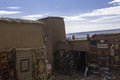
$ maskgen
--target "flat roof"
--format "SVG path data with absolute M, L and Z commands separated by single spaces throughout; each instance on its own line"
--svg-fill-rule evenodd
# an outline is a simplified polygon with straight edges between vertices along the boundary
M 1 17 L 0 20 L 0 22 L 4 22 L 7 23 L 5 22 L 12 23 L 24 23 L 27 24 L 25 23 L 32 24 L 44 24 L 44 22 L 35 20 L 30 20 L 17 18 L 7 18 Z
M 120 35 L 120 32 L 115 32 L 117 33 L 109 33 L 97 34 L 92 35 L 94 36 L 104 36 L 115 35 Z
M 49 16 L 47 17 L 36 20 L 38 21 L 51 18 L 56 19 L 63 19 L 63 17 L 59 17 L 53 16 Z

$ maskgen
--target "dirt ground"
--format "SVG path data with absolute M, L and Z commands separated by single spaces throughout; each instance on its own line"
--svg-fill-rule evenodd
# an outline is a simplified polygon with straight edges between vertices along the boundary
M 55 74 L 51 76 L 49 80 L 105 80 L 103 78 L 97 75 L 91 75 L 86 78 L 84 77 L 84 73 L 80 73 L 80 72 L 73 71 L 70 75 L 70 73 L 66 73 L 68 74 L 58 72 L 54 73 Z M 115 77 L 115 79 L 113 80 L 120 80 L 120 68 L 115 68 L 111 69 L 111 71 Z
M 112 72 L 115 76 L 116 78 L 116 80 L 120 80 L 120 67 L 118 68 L 114 68 Z
M 104 79 L 99 77 L 95 75 L 88 76 L 87 78 L 84 78 L 84 75 L 80 73 L 73 73 L 70 75 L 62 74 L 56 73 L 56 74 L 52 76 L 49 80 L 104 80 Z M 117 72 L 114 72 L 116 79 L 114 80 L 120 80 L 120 72 L 116 73 Z
M 81 80 L 83 77 L 84 76 L 77 73 L 72 73 L 71 75 L 61 74 L 57 73 L 57 74 L 52 76 L 49 80 Z
M 84 75 L 80 73 L 72 73 L 72 75 L 68 75 L 62 74 L 57 73 L 57 74 L 53 76 L 48 80 L 103 80 L 101 78 L 94 75 L 90 76 L 86 78 L 84 78 Z

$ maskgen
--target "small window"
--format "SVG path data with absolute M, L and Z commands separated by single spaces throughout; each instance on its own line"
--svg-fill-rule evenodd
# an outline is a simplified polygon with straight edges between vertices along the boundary
M 25 59 L 21 60 L 21 62 L 20 67 L 21 65 L 20 69 L 21 67 L 21 72 L 25 72 L 30 70 L 30 66 L 29 59 Z

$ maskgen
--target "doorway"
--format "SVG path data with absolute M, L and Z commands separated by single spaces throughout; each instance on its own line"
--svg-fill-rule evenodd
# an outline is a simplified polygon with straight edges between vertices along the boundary
M 74 65 L 74 69 L 78 72 L 84 72 L 86 67 L 87 59 L 86 52 L 84 51 L 72 51 L 74 59 L 73 58 Z

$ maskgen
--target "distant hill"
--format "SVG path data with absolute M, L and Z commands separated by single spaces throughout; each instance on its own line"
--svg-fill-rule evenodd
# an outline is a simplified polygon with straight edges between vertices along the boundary
M 120 29 L 112 29 L 110 30 L 105 30 L 93 31 L 83 32 L 71 33 L 67 34 L 67 38 L 73 37 L 71 36 L 74 35 L 77 37 L 86 37 L 88 33 L 90 36 L 91 36 L 95 34 L 103 34 L 116 33 L 120 33 Z

